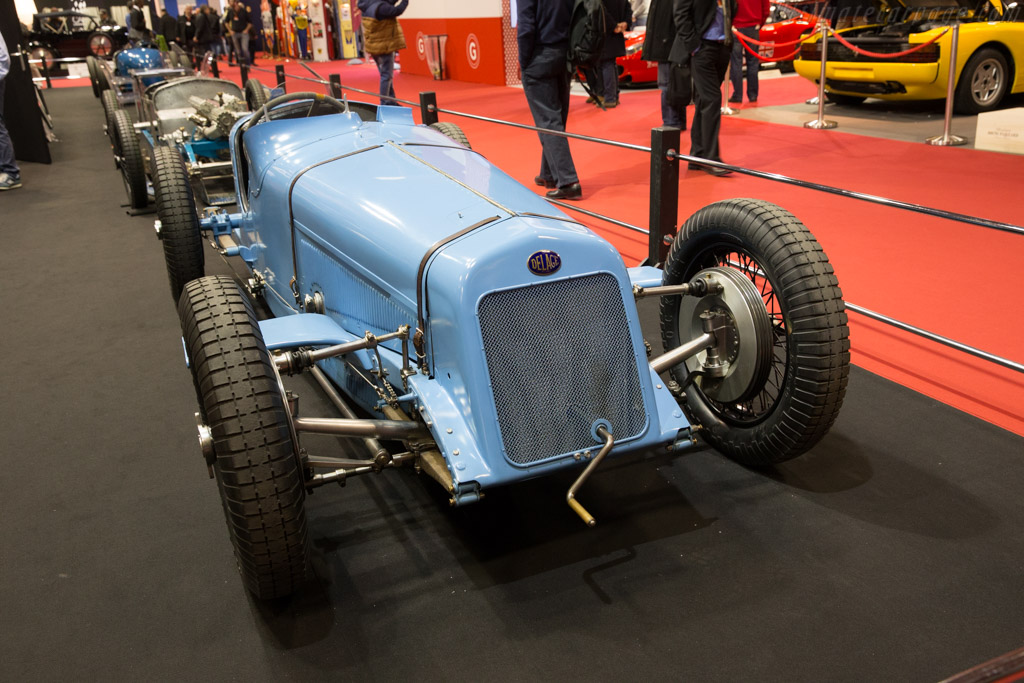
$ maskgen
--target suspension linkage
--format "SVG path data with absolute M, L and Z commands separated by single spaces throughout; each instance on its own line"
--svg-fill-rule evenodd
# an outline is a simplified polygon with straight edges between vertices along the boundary
M 713 279 L 698 278 L 688 283 L 650 287 L 644 287 L 634 284 L 633 293 L 635 300 L 651 296 L 665 296 L 684 295 L 701 297 L 721 293 L 723 289 L 723 285 Z
M 274 357 L 274 361 L 279 371 L 292 375 L 302 372 L 321 360 L 343 355 L 364 349 L 375 349 L 379 343 L 397 338 L 404 340 L 408 338 L 408 326 L 404 326 L 397 331 L 377 336 L 367 330 L 363 338 L 344 343 L 313 350 L 299 349 L 282 353 Z

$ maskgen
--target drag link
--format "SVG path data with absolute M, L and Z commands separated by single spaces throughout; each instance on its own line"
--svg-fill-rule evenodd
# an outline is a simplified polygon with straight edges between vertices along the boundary
M 369 348 L 374 349 L 379 343 L 397 338 L 404 339 L 408 337 L 408 330 L 407 325 L 397 331 L 378 336 L 366 331 L 364 338 L 314 350 L 306 350 L 288 351 L 275 356 L 274 361 L 279 371 L 292 375 L 303 371 L 322 360 Z
M 701 297 L 711 294 L 717 294 L 723 292 L 723 286 L 716 281 L 699 278 L 691 282 L 674 285 L 667 285 L 651 287 L 644 287 L 637 285 L 633 287 L 634 298 L 639 299 L 651 296 L 663 296 L 684 295 Z

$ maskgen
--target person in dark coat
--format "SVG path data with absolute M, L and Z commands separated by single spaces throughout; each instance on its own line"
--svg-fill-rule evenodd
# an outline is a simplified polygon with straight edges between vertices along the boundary
M 619 91 L 616 58 L 625 55 L 625 43 L 624 32 L 630 29 L 632 22 L 632 10 L 627 0 L 602 0 L 605 12 L 605 24 L 606 28 L 602 58 L 598 70 L 601 75 L 604 105 L 607 109 L 617 107 Z
M 192 49 L 195 32 L 194 22 L 196 17 L 193 14 L 193 9 L 191 5 L 183 6 L 182 12 L 178 19 L 178 30 L 177 34 L 179 43 L 188 50 Z
M 195 32 L 193 40 L 196 50 L 197 59 L 201 60 L 208 50 L 210 50 L 214 37 L 214 33 L 213 22 L 210 14 L 211 10 L 210 5 L 203 5 L 194 22 Z
M 129 16 L 129 38 L 136 40 L 149 40 L 150 33 L 146 23 L 146 18 L 143 9 L 145 2 L 144 0 L 137 0 L 132 5 Z
M 536 127 L 556 131 L 566 131 L 570 94 L 570 74 L 566 67 L 570 24 L 574 0 L 519 0 L 517 7 L 517 39 L 524 92 Z M 543 187 L 553 188 L 545 194 L 552 199 L 580 199 L 582 192 L 567 138 L 538 133 L 542 146 L 542 161 L 539 175 L 535 177 L 535 183 Z
M 673 14 L 676 27 L 676 35 L 670 54 L 670 62 L 684 66 L 689 64 L 693 80 L 695 113 L 691 129 L 691 143 L 690 156 L 717 161 L 721 161 L 719 145 L 719 134 L 721 119 L 721 88 L 730 60 L 732 40 L 732 22 L 737 10 L 737 0 L 674 0 Z M 701 170 L 716 176 L 729 175 L 729 171 L 690 162 L 688 169 Z
M 687 127 L 686 106 L 671 105 L 668 93 L 671 71 L 670 55 L 676 32 L 673 14 L 673 0 L 652 0 L 648 10 L 645 38 L 641 55 L 644 60 L 658 63 L 658 85 L 661 92 L 661 107 L 662 125 L 675 127 L 685 131 Z
M 177 21 L 174 17 L 170 16 L 166 9 L 162 9 L 158 25 L 158 31 L 169 45 L 177 40 Z

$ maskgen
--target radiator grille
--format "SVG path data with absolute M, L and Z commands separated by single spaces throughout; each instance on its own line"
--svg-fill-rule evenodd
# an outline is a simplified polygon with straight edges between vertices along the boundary
M 622 297 L 616 279 L 608 274 L 597 274 L 488 294 L 480 301 L 478 313 L 501 434 L 507 458 L 515 464 L 531 464 L 598 445 L 590 433 L 595 420 L 604 419 L 611 424 L 616 441 L 640 434 L 647 420 Z

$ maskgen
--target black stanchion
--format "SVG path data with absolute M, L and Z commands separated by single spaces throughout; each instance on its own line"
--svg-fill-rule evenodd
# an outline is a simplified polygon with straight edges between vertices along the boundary
M 47 89 L 51 89 L 52 85 L 49 70 L 46 59 L 45 53 L 41 54 L 42 65 L 42 69 L 46 84 Z
M 342 89 L 340 77 L 340 74 L 329 74 L 329 81 L 330 93 L 333 98 L 340 99 L 342 96 Z
M 284 65 L 279 64 L 275 66 L 275 71 L 277 82 L 277 87 L 281 88 L 283 92 L 286 92 L 286 88 L 285 79 L 286 79 Z
M 243 88 L 247 82 L 249 78 L 248 68 L 244 65 L 240 65 L 240 78 Z
M 211 68 L 212 74 L 214 78 L 220 78 L 219 70 L 218 61 L 215 55 L 211 62 Z
M 664 262 L 669 246 L 664 238 L 674 235 L 678 213 L 679 175 L 679 160 L 674 156 L 669 156 L 669 152 L 678 152 L 681 137 L 679 128 L 669 127 L 652 128 L 651 139 L 650 207 L 649 222 L 649 253 L 645 264 L 653 266 Z
M 435 92 L 421 92 L 419 97 L 420 101 L 421 117 L 423 125 L 429 125 L 438 122 L 437 101 Z

